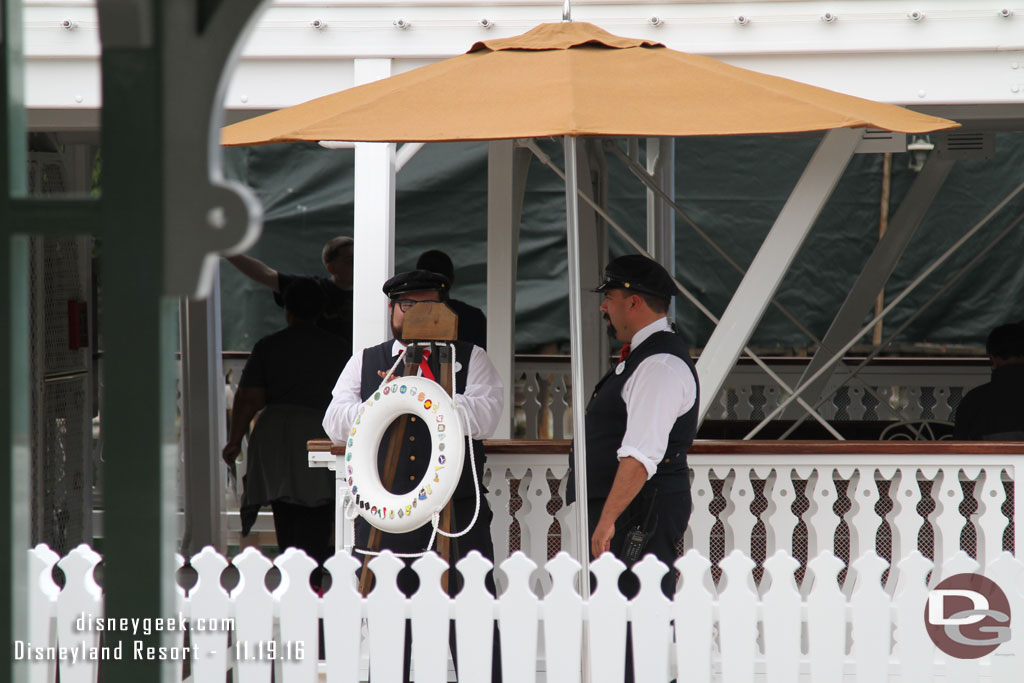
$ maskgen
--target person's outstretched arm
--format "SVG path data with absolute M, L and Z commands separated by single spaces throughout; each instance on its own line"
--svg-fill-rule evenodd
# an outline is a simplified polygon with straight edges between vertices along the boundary
M 277 271 L 258 259 L 242 254 L 230 256 L 224 257 L 244 275 L 256 282 L 266 286 L 275 292 L 280 292 L 280 283 Z

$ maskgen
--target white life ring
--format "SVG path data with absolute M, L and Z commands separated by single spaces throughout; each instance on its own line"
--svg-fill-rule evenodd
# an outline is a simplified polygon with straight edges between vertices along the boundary
M 461 477 L 465 450 L 464 431 L 451 398 L 438 383 L 422 377 L 396 378 L 379 388 L 360 408 L 346 444 L 346 476 L 359 515 L 372 525 L 388 533 L 411 532 L 429 522 L 435 510 L 440 510 L 451 498 Z M 399 495 L 389 492 L 382 484 L 377 465 L 378 453 L 382 439 L 389 425 L 404 413 L 423 419 L 430 431 L 431 447 L 426 474 L 410 492 Z

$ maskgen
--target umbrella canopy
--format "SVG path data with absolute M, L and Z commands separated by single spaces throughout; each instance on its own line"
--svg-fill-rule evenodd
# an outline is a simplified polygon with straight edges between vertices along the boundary
M 907 133 L 920 133 L 957 127 L 956 122 L 725 64 L 718 60 L 672 50 L 657 42 L 616 36 L 590 23 L 565 22 L 540 25 L 520 36 L 476 43 L 466 54 L 231 125 L 222 130 L 222 145 L 244 145 L 327 140 L 370 141 L 434 141 L 479 140 L 557 136 L 670 136 L 790 133 L 849 127 L 868 127 Z

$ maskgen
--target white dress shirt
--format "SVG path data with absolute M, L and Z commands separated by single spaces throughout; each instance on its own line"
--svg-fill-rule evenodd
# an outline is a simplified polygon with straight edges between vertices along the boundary
M 475 440 L 487 438 L 493 434 L 501 415 L 504 398 L 503 385 L 497 371 L 484 350 L 474 345 L 471 355 L 464 394 L 456 394 L 456 401 L 465 407 L 469 423 L 463 425 Z M 358 352 L 350 358 L 338 379 L 332 393 L 333 398 L 323 419 L 323 429 L 334 442 L 344 443 L 361 405 L 362 352 Z M 396 358 L 406 346 L 395 339 L 392 348 L 392 357 Z
M 683 360 L 671 354 L 656 354 L 642 360 L 621 389 L 621 396 L 626 405 L 627 415 L 627 427 L 617 454 L 618 459 L 633 457 L 645 466 L 648 479 L 653 476 L 667 449 L 669 434 L 676 420 L 694 406 L 697 393 L 697 384 L 693 373 Z M 656 332 L 673 330 L 667 318 L 661 318 L 635 333 L 630 343 L 633 350 Z

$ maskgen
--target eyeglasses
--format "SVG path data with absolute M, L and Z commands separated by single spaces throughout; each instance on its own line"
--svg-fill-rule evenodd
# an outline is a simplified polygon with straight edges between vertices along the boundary
M 423 303 L 424 302 L 419 300 L 403 299 L 397 299 L 393 300 L 393 304 L 399 307 L 403 312 L 407 312 L 415 305 L 419 303 Z M 436 302 L 435 300 L 430 302 Z

